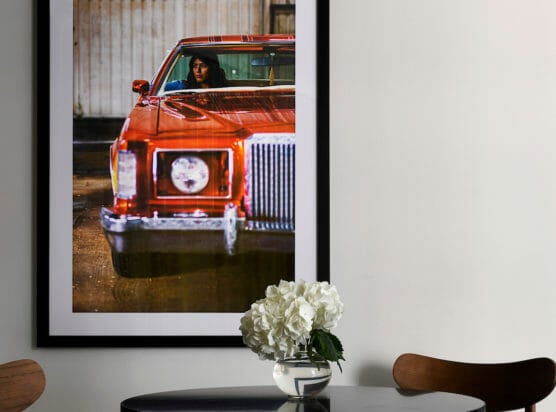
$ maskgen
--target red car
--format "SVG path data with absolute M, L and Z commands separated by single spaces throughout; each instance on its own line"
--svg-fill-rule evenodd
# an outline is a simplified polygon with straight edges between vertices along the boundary
M 294 252 L 295 202 L 295 37 L 288 35 L 239 35 L 189 38 L 181 40 L 166 57 L 152 81 L 133 80 L 133 89 L 140 96 L 110 150 L 110 168 L 114 197 L 113 206 L 101 210 L 101 223 L 112 252 L 113 263 L 117 272 L 126 276 L 134 276 L 138 266 L 130 263 L 138 256 L 147 256 L 154 253 L 219 254 L 231 255 L 256 251 Z

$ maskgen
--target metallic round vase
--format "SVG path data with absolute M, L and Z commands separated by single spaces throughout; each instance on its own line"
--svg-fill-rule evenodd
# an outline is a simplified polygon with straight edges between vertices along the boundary
M 320 357 L 311 360 L 306 352 L 301 352 L 295 356 L 276 361 L 273 371 L 273 377 L 279 389 L 292 398 L 313 398 L 325 388 L 330 382 L 332 371 L 328 361 Z

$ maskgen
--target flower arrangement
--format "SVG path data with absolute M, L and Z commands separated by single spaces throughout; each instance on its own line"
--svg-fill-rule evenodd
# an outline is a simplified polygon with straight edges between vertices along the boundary
M 271 285 L 266 288 L 265 297 L 253 303 L 248 311 L 242 316 L 240 328 L 244 343 L 262 359 L 278 360 L 295 356 L 302 349 L 306 350 L 310 359 L 314 361 L 316 353 L 325 359 L 336 362 L 341 370 L 340 360 L 344 360 L 342 344 L 338 338 L 330 332 L 337 324 L 343 313 L 343 305 L 335 287 L 326 282 L 287 281 L 281 280 L 278 285 Z

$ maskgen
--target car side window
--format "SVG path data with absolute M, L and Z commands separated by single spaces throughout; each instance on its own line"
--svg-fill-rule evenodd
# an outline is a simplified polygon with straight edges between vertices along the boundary
M 176 61 L 176 62 L 167 79 L 168 82 L 176 80 L 181 80 L 186 79 L 189 71 L 188 63 L 189 59 L 184 56 L 180 54 Z

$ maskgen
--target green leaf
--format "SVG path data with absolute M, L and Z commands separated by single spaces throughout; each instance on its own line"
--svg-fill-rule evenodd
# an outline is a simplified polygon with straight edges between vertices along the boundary
M 312 330 L 308 347 L 308 354 L 311 359 L 314 358 L 313 349 L 321 356 L 327 360 L 336 362 L 341 372 L 342 370 L 339 360 L 345 360 L 343 356 L 343 347 L 339 339 L 331 333 L 323 330 Z

